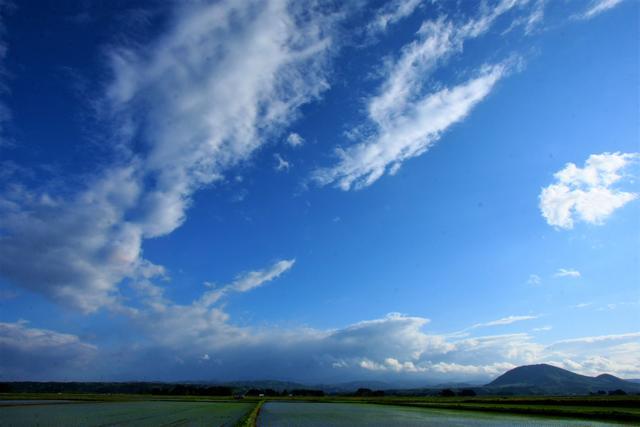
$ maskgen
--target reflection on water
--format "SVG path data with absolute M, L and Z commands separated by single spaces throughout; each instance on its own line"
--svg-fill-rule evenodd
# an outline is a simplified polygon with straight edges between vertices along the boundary
M 479 426 L 606 426 L 615 424 L 603 422 L 514 415 L 493 414 L 482 412 L 458 411 L 368 404 L 332 403 L 273 402 L 269 402 L 262 407 L 258 421 L 258 427 L 276 426 L 280 425 L 308 427 L 323 426 L 345 427 L 350 426 Z

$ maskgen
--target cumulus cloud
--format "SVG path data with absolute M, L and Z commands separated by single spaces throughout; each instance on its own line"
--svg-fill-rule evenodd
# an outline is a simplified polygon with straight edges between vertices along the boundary
M 304 138 L 297 133 L 293 132 L 295 133 L 290 133 L 287 138 L 287 143 L 293 147 L 297 147 L 303 145 L 305 141 Z
M 61 302 L 69 304 L 89 312 L 100 306 L 116 304 L 117 299 L 114 293 L 114 286 L 125 277 L 147 277 L 163 274 L 163 269 L 142 259 L 140 246 L 143 232 L 137 223 L 125 220 L 126 211 L 134 207 L 141 190 L 132 167 L 117 168 L 113 168 L 91 181 L 87 188 L 78 194 L 68 198 L 52 196 L 45 192 L 39 193 L 16 187 L 5 193 L 0 199 L 0 216 L 3 220 L 0 229 L 4 232 L 0 237 L 0 272 L 12 282 Z
M 319 97 L 328 86 L 325 76 L 326 61 L 331 50 L 332 15 L 313 3 L 302 5 L 284 0 L 239 2 L 223 1 L 212 4 L 196 2 L 178 4 L 164 34 L 143 47 L 133 44 L 110 48 L 108 56 L 113 78 L 106 91 L 104 105 L 119 128 L 115 144 L 125 154 L 119 164 L 110 166 L 86 180 L 83 188 L 77 191 L 52 192 L 47 189 L 27 189 L 13 182 L 0 195 L 0 273 L 14 283 L 88 312 L 119 305 L 119 285 L 125 279 L 136 281 L 164 275 L 164 269 L 144 259 L 141 249 L 144 239 L 167 235 L 183 223 L 194 192 L 221 179 L 226 171 L 246 159 L 272 134 L 281 130 L 296 117 L 298 107 Z
M 145 378 L 175 380 L 215 378 L 220 380 L 268 378 L 292 379 L 311 383 L 366 379 L 397 381 L 422 379 L 426 384 L 445 380 L 486 381 L 516 366 L 535 363 L 551 363 L 589 375 L 606 372 L 630 377 L 640 375 L 639 333 L 579 338 L 559 341 L 545 346 L 526 333 L 458 337 L 428 332 L 429 319 L 393 313 L 381 318 L 359 322 L 342 328 L 325 330 L 306 328 L 265 328 L 234 325 L 220 307 L 206 307 L 196 302 L 190 305 L 162 304 L 152 309 L 142 310 L 127 327 L 129 333 L 136 329 L 143 332 L 144 339 L 122 348 L 101 349 L 101 358 L 94 357 L 95 349 L 72 335 L 44 331 L 46 339 L 40 338 L 41 329 L 30 335 L 21 331 L 11 342 L 9 354 L 17 354 L 15 348 L 22 345 L 30 352 L 35 348 L 60 348 L 60 360 L 69 360 L 49 367 L 42 362 L 43 369 L 34 375 L 44 378 L 91 360 L 93 375 L 108 375 L 132 379 Z M 10 372 L 27 372 L 29 357 L 23 364 L 17 356 Z M 11 331 L 29 328 L 22 324 L 13 324 Z M 0 336 L 15 335 L 15 332 L 1 332 Z M 111 362 L 115 356 L 119 362 L 115 368 Z M 78 378 L 82 372 L 78 372 L 68 378 Z
M 560 268 L 554 275 L 554 277 L 564 277 L 577 278 L 581 277 L 581 273 L 578 271 L 574 269 L 570 269 Z
M 336 150 L 338 161 L 336 165 L 316 170 L 312 177 L 321 185 L 333 184 L 344 190 L 359 189 L 370 185 L 387 172 L 392 175 L 398 171 L 404 161 L 425 153 L 449 127 L 465 118 L 475 106 L 491 92 L 496 83 L 511 71 L 512 61 L 483 66 L 466 82 L 432 92 L 425 91 L 424 85 L 433 71 L 455 53 L 460 53 L 466 40 L 480 36 L 488 30 L 497 18 L 517 5 L 518 1 L 502 1 L 492 8 L 483 8 L 479 16 L 463 23 L 455 23 L 444 18 L 424 22 L 417 34 L 417 39 L 402 48 L 399 58 L 387 67 L 384 80 L 376 95 L 370 98 L 367 105 L 368 119 L 371 130 L 366 134 L 356 136 L 361 140 L 354 145 Z
M 638 376 L 640 363 L 640 331 L 631 333 L 604 335 L 561 340 L 551 344 L 548 348 L 549 353 L 560 359 L 558 365 L 589 375 L 597 375 L 601 373 L 608 372 L 621 377 L 633 378 Z
M 576 15 L 576 18 L 583 19 L 590 19 L 602 13 L 611 9 L 620 4 L 623 0 L 592 0 L 585 11 L 578 15 Z
M 62 379 L 68 376 L 77 376 L 79 371 L 89 368 L 88 364 L 95 356 L 98 350 L 95 346 L 82 342 L 78 336 L 45 329 L 31 328 L 25 320 L 12 323 L 0 322 L 0 377 L 4 380 L 17 380 L 40 379 L 44 376 L 49 379 L 55 378 Z
M 622 207 L 629 202 L 637 198 L 637 194 L 618 190 L 612 186 L 624 177 L 619 173 L 638 157 L 637 153 L 617 153 L 592 154 L 587 160 L 583 168 L 579 168 L 573 163 L 569 163 L 561 170 L 554 174 L 556 182 L 542 189 L 539 206 L 543 216 L 549 225 L 563 229 L 572 229 L 575 221 L 579 220 L 592 224 L 602 224 L 616 210 Z

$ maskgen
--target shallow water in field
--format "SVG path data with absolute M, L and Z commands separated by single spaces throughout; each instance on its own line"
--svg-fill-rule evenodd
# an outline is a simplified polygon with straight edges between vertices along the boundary
M 65 403 L 69 403 L 74 402 L 69 400 L 47 400 L 27 399 L 22 400 L 0 400 L 0 406 L 30 405 L 49 404 Z
M 502 426 L 605 426 L 615 425 L 609 423 L 579 420 L 495 414 L 480 412 L 460 411 L 368 404 L 338 403 L 269 402 L 262 406 L 257 425 L 261 427 L 281 426 L 286 427 L 312 427 L 383 426 L 387 427 L 394 426 Z
M 0 407 L 0 426 L 70 426 L 189 426 L 233 426 L 240 418 L 254 407 L 253 403 L 217 402 L 184 402 L 150 401 L 146 402 L 72 403 L 5 406 Z

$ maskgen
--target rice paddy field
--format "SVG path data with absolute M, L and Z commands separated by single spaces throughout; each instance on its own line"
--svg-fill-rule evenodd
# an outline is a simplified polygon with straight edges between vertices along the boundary
M 362 426 L 441 426 L 606 426 L 615 425 L 606 422 L 511 415 L 495 414 L 476 412 L 369 404 L 346 403 L 267 402 L 262 407 L 257 422 L 258 427 L 280 426 L 295 427 L 312 427 L 329 426 L 333 427 Z
M 32 394 L 12 395 L 0 395 L 0 426 L 239 426 L 246 427 L 263 426 L 409 426 L 601 426 L 626 424 L 640 426 L 640 400 L 636 397 L 597 399 L 593 398 L 480 398 L 446 402 L 442 399 L 416 398 L 354 399 L 346 397 L 300 398 L 288 399 L 250 398 L 235 400 L 230 397 L 212 398 L 193 396 L 98 395 L 92 394 Z
M 0 408 L 0 426 L 67 426 L 71 427 L 78 426 L 234 426 L 246 414 L 254 408 L 255 403 L 233 402 L 191 402 L 149 401 L 148 402 L 60 403 L 22 404 L 8 405 L 6 401 Z

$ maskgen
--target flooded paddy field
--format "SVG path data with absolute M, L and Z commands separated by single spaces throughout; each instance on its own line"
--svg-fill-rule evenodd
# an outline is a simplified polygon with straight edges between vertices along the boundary
M 199 426 L 232 426 L 254 407 L 254 403 L 234 402 L 183 402 L 161 401 L 128 402 L 80 403 L 65 403 L 47 404 L 42 401 L 38 404 L 28 403 L 0 406 L 0 426 L 102 426 L 107 425 L 130 426 L 174 426 L 178 425 Z
M 606 426 L 617 425 L 611 423 L 596 421 L 514 415 L 508 415 L 479 412 L 421 408 L 400 406 L 352 403 L 318 403 L 296 402 L 267 402 L 262 407 L 258 419 L 257 426 L 262 427 L 277 426 L 298 427 L 312 427 L 329 426 L 333 427 L 362 426 L 453 426 L 590 426 Z

